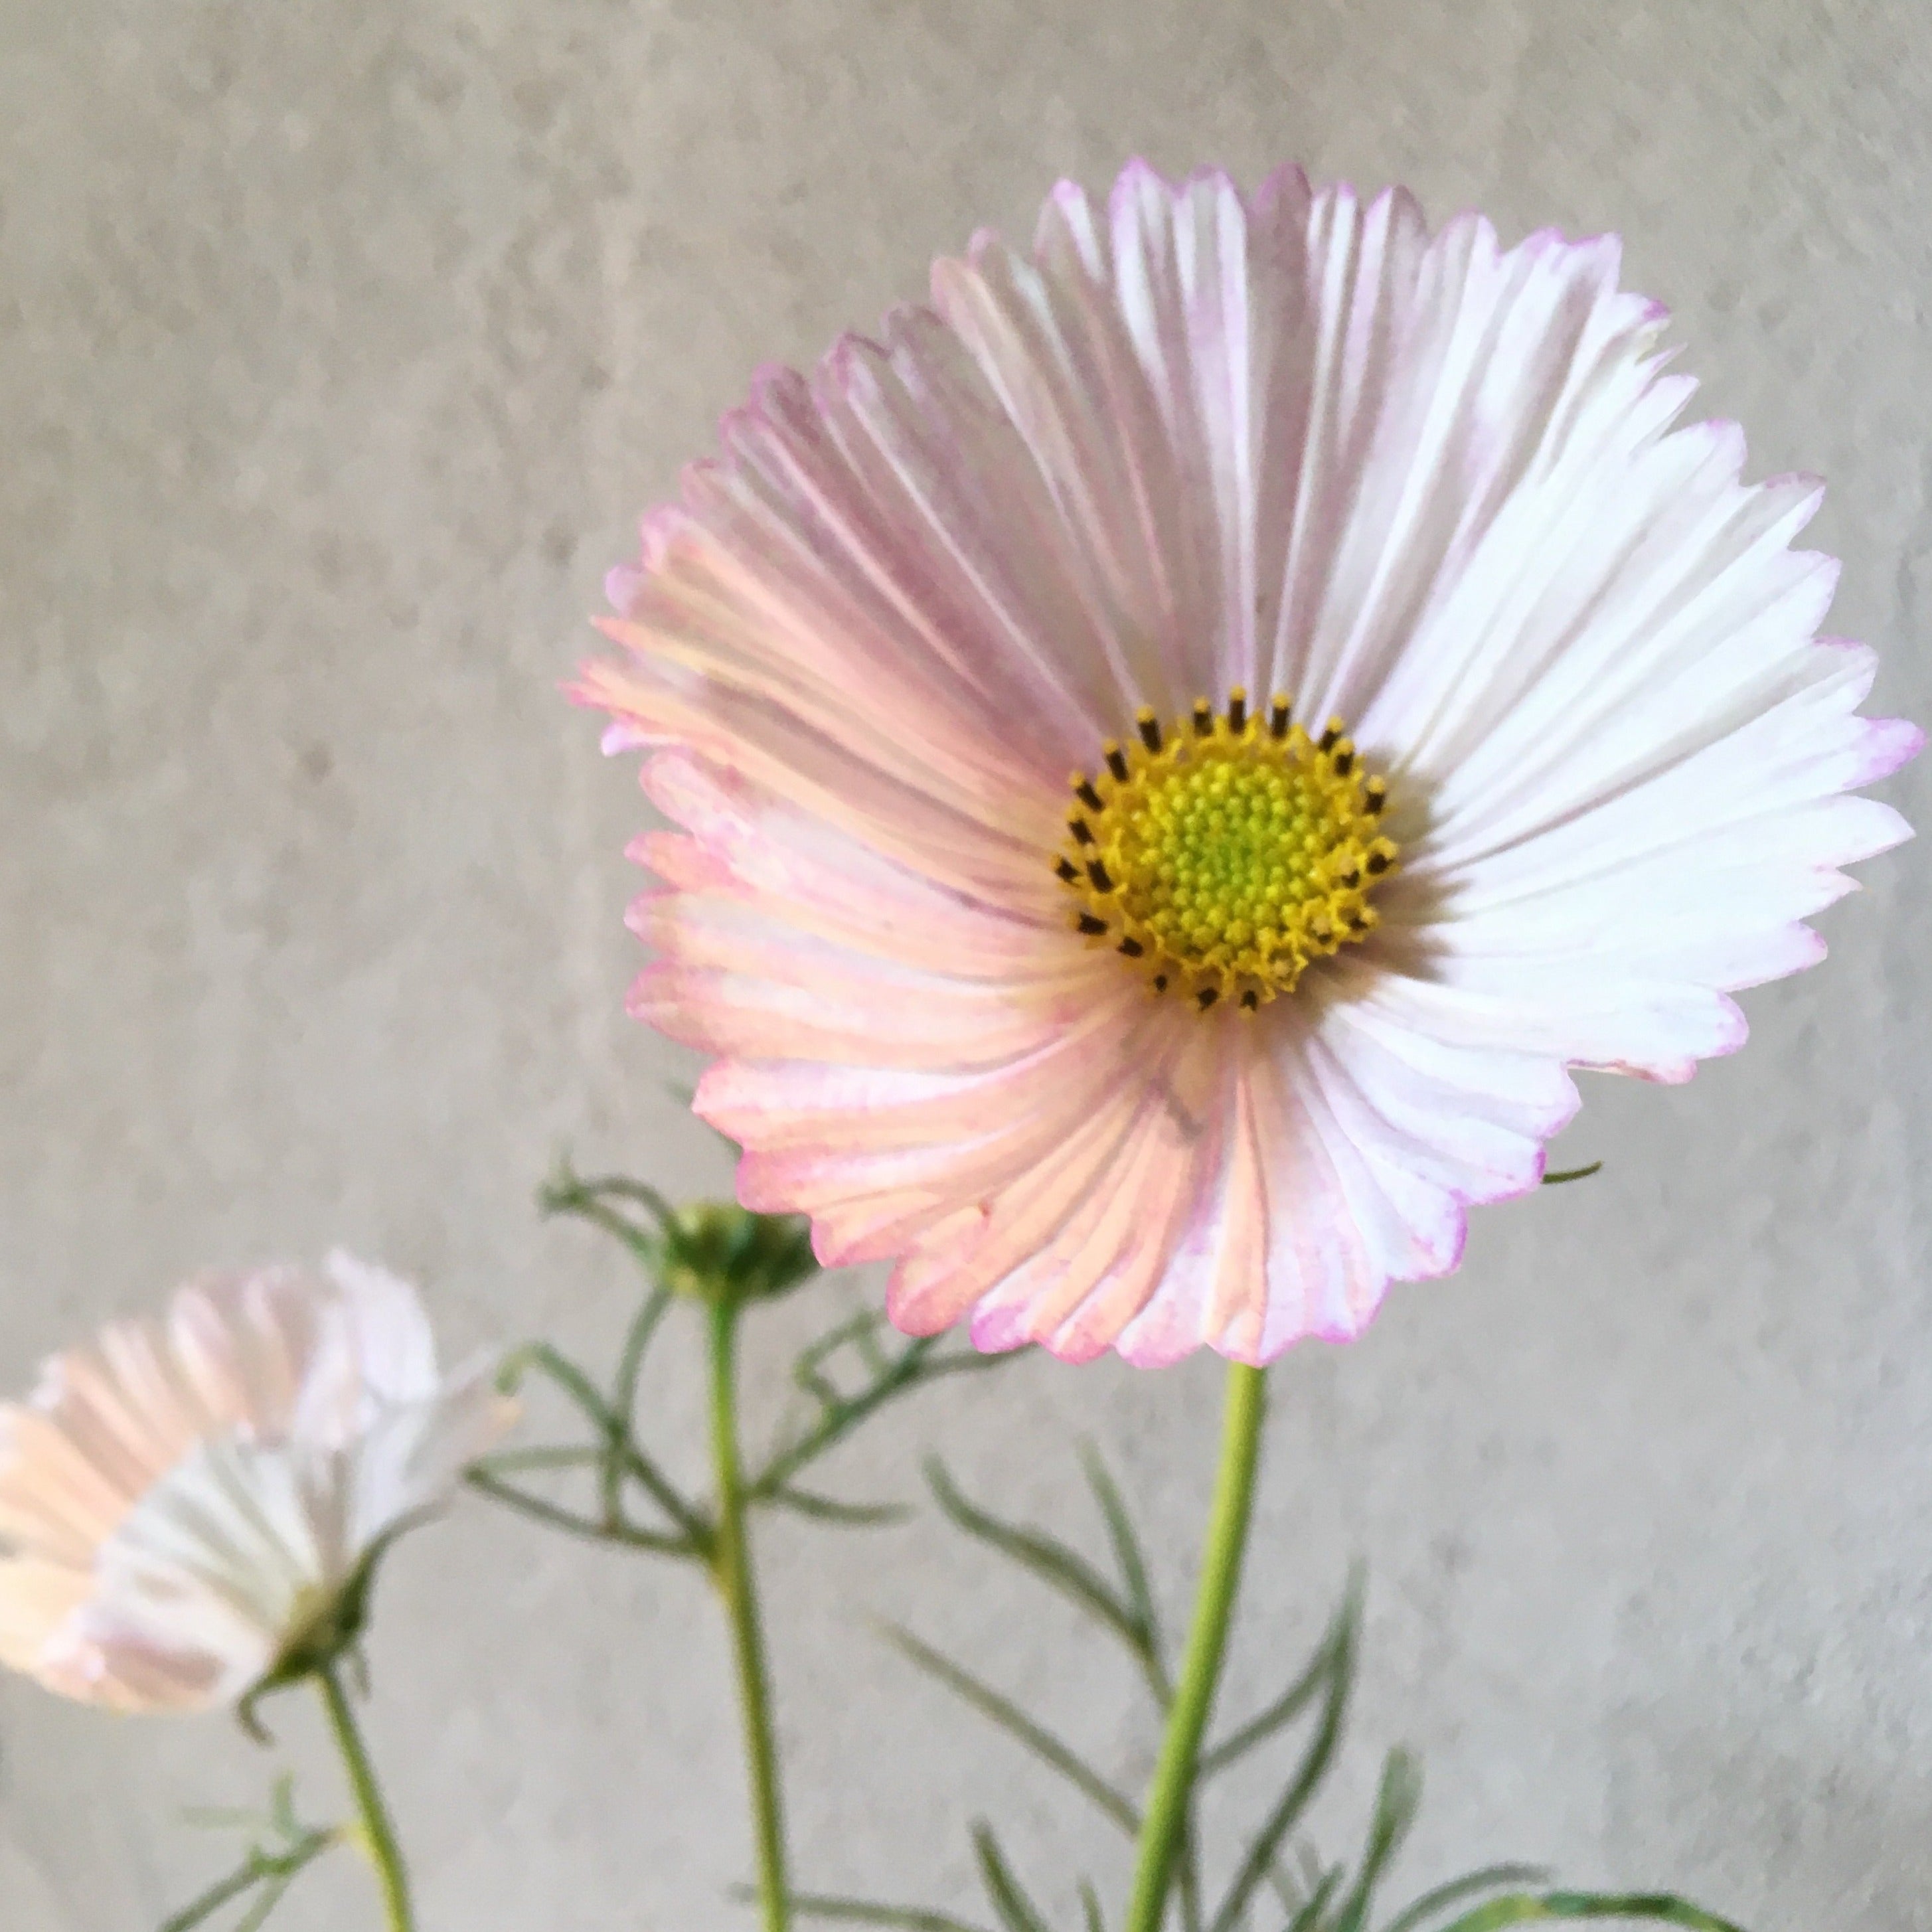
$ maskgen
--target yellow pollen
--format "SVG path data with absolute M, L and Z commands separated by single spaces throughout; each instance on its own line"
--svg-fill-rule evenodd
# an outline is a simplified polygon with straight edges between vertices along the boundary
M 1140 711 L 1132 737 L 1105 744 L 1098 771 L 1073 773 L 1067 843 L 1056 856 L 1055 871 L 1075 900 L 1070 923 L 1092 944 L 1117 950 L 1159 994 L 1173 991 L 1204 1012 L 1225 1000 L 1246 1013 L 1294 988 L 1308 964 L 1365 937 L 1377 922 L 1369 893 L 1395 868 L 1398 848 L 1378 830 L 1388 791 L 1382 778 L 1364 770 L 1341 718 L 1330 718 L 1316 737 L 1293 721 L 1290 700 L 1278 694 L 1258 710 L 1238 686 L 1220 715 L 1203 698 L 1166 729 L 1150 709 Z

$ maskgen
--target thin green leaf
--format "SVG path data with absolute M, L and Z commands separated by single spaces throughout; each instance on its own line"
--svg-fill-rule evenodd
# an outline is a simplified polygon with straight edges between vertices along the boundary
M 934 1338 L 922 1338 L 908 1344 L 866 1388 L 851 1396 L 840 1396 L 826 1384 L 834 1399 L 821 1402 L 820 1415 L 802 1434 L 776 1451 L 746 1489 L 748 1498 L 760 1501 L 788 1484 L 802 1469 L 832 1449 L 878 1408 L 915 1388 L 956 1374 L 977 1372 L 999 1365 L 1011 1358 L 1002 1355 L 983 1356 L 968 1352 L 938 1354 Z
M 1090 1881 L 1083 1877 L 1079 1882 L 1078 1890 L 1082 1907 L 1084 1932 L 1106 1932 L 1105 1923 L 1098 1897 Z
M 1256 1835 L 1210 1923 L 1210 1932 L 1234 1932 L 1254 1892 L 1268 1872 L 1281 1844 L 1303 1816 L 1329 1768 L 1341 1736 L 1352 1684 L 1355 1595 L 1352 1591 L 1340 1616 L 1330 1646 L 1324 1698 L 1318 1725 L 1282 1796 Z
M 690 1543 L 702 1548 L 708 1544 L 711 1532 L 701 1513 L 677 1491 L 631 1436 L 627 1417 L 611 1408 L 584 1371 L 548 1342 L 526 1344 L 508 1359 L 498 1380 L 508 1391 L 514 1390 L 526 1372 L 539 1372 L 576 1405 L 602 1441 L 601 1492 L 606 1523 L 620 1523 L 616 1480 L 620 1472 L 628 1472 L 640 1483 Z M 634 1540 L 633 1537 L 620 1535 L 612 1540 Z
M 1283 1858 L 1279 1855 L 1270 1862 L 1268 1882 L 1293 1922 L 1298 1922 L 1310 1901 L 1320 1895 L 1324 1904 L 1348 1876 L 1346 1864 L 1327 1866 L 1304 1838 L 1294 1847 L 1294 1870 L 1288 1869 Z
M 540 1206 L 545 1214 L 566 1214 L 586 1222 L 615 1239 L 627 1250 L 640 1268 L 654 1275 L 662 1260 L 658 1240 L 650 1232 L 601 1202 L 578 1198 L 554 1202 L 540 1198 Z
M 244 1807 L 189 1806 L 183 1808 L 178 1814 L 183 1822 L 195 1828 L 272 1834 L 280 1837 L 291 1847 L 308 1839 L 312 1830 L 301 1822 L 294 1808 L 294 1774 L 284 1772 L 275 1778 L 266 1810 Z
M 677 1211 L 660 1191 L 648 1184 L 630 1177 L 614 1174 L 580 1180 L 579 1186 L 585 1193 L 598 1198 L 614 1198 L 628 1200 L 645 1208 L 662 1225 L 668 1227 L 677 1225 Z
M 615 1238 L 628 1250 L 640 1266 L 655 1276 L 660 1260 L 659 1242 L 652 1232 L 610 1207 L 607 1196 L 630 1199 L 644 1205 L 667 1232 L 674 1224 L 674 1212 L 661 1196 L 644 1183 L 626 1180 L 620 1177 L 606 1177 L 586 1182 L 578 1178 L 565 1162 L 556 1177 L 539 1189 L 537 1198 L 539 1211 L 547 1217 L 565 1214 L 584 1220 Z
M 1286 1932 L 1319 1932 L 1329 1902 L 1346 1874 L 1339 1866 L 1327 1872 L 1315 1886 L 1305 1904 L 1290 1922 Z
M 274 1886 L 274 1895 L 268 1901 L 271 1908 L 296 1876 L 317 1857 L 339 1842 L 342 1834 L 333 1828 L 306 1832 L 284 1852 L 272 1853 L 253 1849 L 237 1870 L 216 1883 L 162 1924 L 159 1932 L 191 1932 L 222 1909 L 258 1886 Z M 261 1916 L 254 1916 L 250 1922 L 259 1927 Z
M 1082 1444 L 1082 1460 L 1088 1480 L 1104 1518 L 1130 1608 L 1140 1632 L 1142 1659 L 1157 1700 L 1163 1709 L 1172 1702 L 1172 1691 L 1161 1653 L 1158 1620 L 1141 1544 L 1124 1499 L 1096 1450 L 1090 1443 Z
M 1386 1757 L 1360 1871 L 1335 1922 L 1335 1932 L 1361 1932 L 1368 1916 L 1374 1889 L 1411 1828 L 1420 1802 L 1421 1780 L 1419 1765 L 1409 1754 L 1399 1748 L 1390 1752 Z
M 881 1526 L 903 1522 L 914 1514 L 910 1506 L 900 1503 L 855 1504 L 788 1486 L 774 1491 L 758 1500 L 821 1521 L 841 1526 L 860 1528 Z
M 292 1885 L 295 1874 L 288 1874 L 266 1880 L 255 1901 L 236 1923 L 232 1932 L 259 1932 Z
M 1196 1778 L 1202 1780 L 1219 1773 L 1296 1719 L 1337 1668 L 1352 1671 L 1353 1655 L 1358 1637 L 1363 1598 L 1363 1580 L 1359 1571 L 1352 1574 L 1342 1598 L 1315 1652 L 1301 1672 L 1276 1700 L 1223 1742 L 1204 1752 L 1199 1760 Z
M 1138 1836 L 1142 1820 L 1133 1804 L 1066 1745 L 1030 1718 L 1015 1704 L 900 1625 L 882 1625 L 881 1634 L 904 1656 L 1016 1740 L 1076 1788 L 1131 1838 Z
M 275 1828 L 292 1844 L 308 1835 L 306 1829 L 298 1822 L 294 1804 L 295 1778 L 292 1772 L 284 1772 L 278 1777 L 271 1790 L 270 1816 Z
M 674 1298 L 671 1291 L 661 1286 L 654 1288 L 642 1302 L 630 1325 L 614 1379 L 610 1406 L 612 1414 L 628 1428 L 634 1415 L 637 1394 L 644 1362 L 657 1329 Z
M 537 1522 L 584 1540 L 643 1549 L 681 1558 L 701 1559 L 705 1552 L 688 1538 L 664 1534 L 626 1522 L 602 1523 L 520 1490 L 481 1468 L 472 1468 L 465 1478 L 471 1487 Z
M 1017 1563 L 1114 1631 L 1137 1658 L 1144 1660 L 1144 1634 L 1132 1609 L 1084 1558 L 1046 1533 L 1010 1524 L 974 1505 L 958 1491 L 941 1462 L 932 1458 L 926 1464 L 928 1481 L 942 1510 L 958 1528 Z
M 614 1424 L 608 1451 L 646 1490 L 691 1544 L 700 1550 L 708 1550 L 714 1537 L 713 1528 L 700 1510 L 683 1497 L 629 1434 L 626 1425 Z
M 795 1384 L 828 1408 L 835 1408 L 848 1399 L 824 1372 L 825 1365 L 841 1351 L 850 1346 L 859 1352 L 869 1373 L 875 1377 L 890 1372 L 893 1365 L 878 1348 L 876 1337 L 880 1319 L 875 1311 L 866 1309 L 839 1324 L 802 1351 L 794 1362 L 792 1373 Z M 922 1337 L 913 1341 L 904 1352 L 917 1362 L 936 1345 L 936 1338 Z
M 535 1342 L 524 1345 L 507 1358 L 497 1378 L 506 1393 L 514 1393 L 526 1375 L 532 1371 L 541 1373 L 574 1404 L 601 1435 L 609 1435 L 615 1421 L 601 1394 L 579 1367 L 548 1342 Z
M 943 1912 L 917 1908 L 896 1906 L 836 1895 L 794 1893 L 789 1895 L 790 1908 L 796 1916 L 900 1929 L 898 1932 L 982 1932 L 981 1928 Z M 757 1895 L 750 1888 L 735 1888 L 734 1895 L 748 1900 Z
M 1202 1753 L 1197 1766 L 1197 1780 L 1204 1780 L 1218 1774 L 1296 1719 L 1327 1682 L 1334 1667 L 1334 1632 L 1330 1632 L 1298 1677 L 1278 1700 L 1226 1740 Z
M 1283 1910 L 1292 1915 L 1299 1911 L 1306 1901 L 1306 1890 L 1284 1867 L 1279 1858 L 1270 1860 L 1264 1878 Z
M 566 1160 L 560 1163 L 556 1175 L 538 1190 L 538 1203 L 546 1214 L 578 1213 L 586 1206 L 618 1198 L 644 1208 L 667 1232 L 677 1226 L 676 1211 L 662 1192 L 646 1183 L 632 1177 L 614 1174 L 586 1178 L 577 1175 Z
M 1554 1172 L 1545 1172 L 1542 1184 L 1546 1186 L 1564 1184 L 1591 1177 L 1601 1170 L 1604 1162 L 1600 1160 L 1580 1168 Z
M 1502 1864 L 1476 1870 L 1438 1886 L 1424 1894 L 1382 1928 L 1382 1932 L 1409 1932 L 1450 1906 L 1478 1893 L 1502 1887 L 1545 1882 L 1550 1874 L 1544 1868 L 1520 1864 Z
M 1605 1894 L 1551 1892 L 1540 1894 L 1517 1894 L 1490 1901 L 1441 1928 L 1441 1932 L 1496 1932 L 1496 1928 L 1520 1924 L 1559 1919 L 1600 1918 L 1641 1919 L 1688 1928 L 1689 1932 L 1742 1932 L 1735 1924 L 1708 1912 L 1681 1898 L 1669 1894 Z
M 260 1876 L 250 1862 L 213 1885 L 178 1912 L 168 1918 L 160 1928 L 160 1932 L 191 1932 L 191 1929 L 202 1925 L 219 1910 L 260 1883 Z
M 879 1338 L 882 1328 L 893 1333 L 877 1311 L 868 1311 L 872 1318 L 866 1322 L 854 1335 L 852 1345 L 870 1374 L 877 1376 L 886 1373 L 892 1366 L 892 1359 L 880 1346 Z M 933 1352 L 932 1346 L 920 1347 L 918 1358 L 922 1364 Z M 931 1342 L 937 1338 L 915 1338 L 920 1343 Z
M 605 1460 L 603 1450 L 592 1445 L 537 1445 L 493 1453 L 478 1459 L 471 1466 L 500 1478 L 528 1472 L 572 1469 L 599 1466 Z
M 1024 1892 L 1006 1861 L 991 1827 L 982 1820 L 973 1827 L 973 1840 L 987 1896 L 1006 1932 L 1050 1932 L 1046 1920 Z
M 478 1465 L 466 1472 L 465 1482 L 479 1492 L 548 1527 L 560 1529 L 586 1540 L 609 1540 L 606 1526 L 543 1498 L 532 1496 L 496 1475 L 490 1469 Z

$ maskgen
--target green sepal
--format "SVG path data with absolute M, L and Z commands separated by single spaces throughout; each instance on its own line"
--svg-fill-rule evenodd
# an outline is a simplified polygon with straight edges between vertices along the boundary
M 1591 1178 L 1602 1170 L 1604 1163 L 1600 1159 L 1580 1167 L 1568 1170 L 1544 1172 L 1541 1184 L 1546 1186 L 1561 1185 Z
M 268 1671 L 247 1691 L 236 1705 L 236 1719 L 253 1740 L 264 1745 L 273 1741 L 259 1718 L 257 1707 L 262 1699 L 319 1676 L 346 1660 L 361 1670 L 358 1646 L 366 1630 L 376 1567 L 390 1545 L 419 1519 L 411 1517 L 392 1526 L 371 1546 L 354 1573 L 340 1588 L 311 1608 Z
M 820 1264 L 812 1250 L 808 1222 L 802 1216 L 760 1214 L 727 1202 L 695 1203 L 676 1210 L 664 1223 L 658 1265 L 662 1284 L 678 1294 L 712 1305 L 735 1305 L 782 1296 L 818 1272 Z

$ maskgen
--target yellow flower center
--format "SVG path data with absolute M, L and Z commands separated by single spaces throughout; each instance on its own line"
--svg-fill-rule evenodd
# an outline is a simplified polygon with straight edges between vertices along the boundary
M 1394 868 L 1398 848 L 1378 830 L 1388 791 L 1383 779 L 1363 772 L 1340 718 L 1330 718 L 1317 740 L 1292 720 L 1289 700 L 1275 697 L 1265 716 L 1249 715 L 1245 692 L 1235 688 L 1222 716 L 1203 699 L 1168 732 L 1150 708 L 1139 712 L 1136 744 L 1106 743 L 1100 773 L 1072 775 L 1076 806 L 1055 869 L 1078 902 L 1074 928 L 1142 964 L 1155 992 L 1180 992 L 1205 1010 L 1226 998 L 1247 1011 L 1294 988 L 1308 963 L 1366 935 L 1377 922 L 1368 894 Z

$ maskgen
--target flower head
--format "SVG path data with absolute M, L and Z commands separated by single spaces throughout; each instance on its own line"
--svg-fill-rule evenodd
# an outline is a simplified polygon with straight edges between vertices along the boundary
M 932 302 L 837 345 L 812 376 L 768 370 L 674 504 L 646 520 L 642 563 L 611 578 L 620 660 L 587 666 L 576 694 L 612 715 L 609 748 L 648 747 L 646 790 L 674 824 L 634 848 L 664 881 L 633 917 L 656 954 L 633 994 L 638 1014 L 715 1055 L 697 1110 L 741 1143 L 746 1204 L 808 1212 L 827 1262 L 892 1257 L 894 1319 L 922 1333 L 968 1318 L 978 1344 L 1165 1362 L 1202 1345 L 1260 1362 L 1300 1336 L 1357 1334 L 1390 1282 L 1453 1270 L 1470 1207 L 1534 1188 L 1581 1065 L 1676 1082 L 1745 1036 L 1731 992 L 1812 964 L 1824 948 L 1803 920 L 1850 888 L 1840 868 L 1908 836 L 1889 807 L 1850 795 L 1913 754 L 1917 730 L 1856 715 L 1874 670 L 1867 650 L 1819 637 L 1836 565 L 1791 546 L 1820 498 L 1807 478 L 1746 484 L 1734 425 L 1675 426 L 1694 386 L 1664 370 L 1660 309 L 1617 287 L 1617 244 L 1538 234 L 1510 250 L 1474 215 L 1430 234 L 1414 202 L 1274 175 L 1250 197 L 1216 174 L 1173 185 L 1134 165 L 1102 206 L 1070 185 L 1049 198 L 1030 256 L 986 236 L 933 272 Z
M 321 1280 L 286 1266 L 195 1280 L 177 1292 L 166 1321 L 116 1323 L 88 1346 L 54 1358 L 26 1404 L 0 1406 L 0 1660 L 68 1696 L 125 1710 L 190 1710 L 227 1702 L 327 1656 L 356 1635 L 372 1561 L 393 1537 L 444 1499 L 463 1468 L 506 1426 L 514 1408 L 495 1391 L 486 1366 L 447 1382 L 438 1376 L 431 1334 L 415 1292 L 401 1280 L 336 1252 Z

